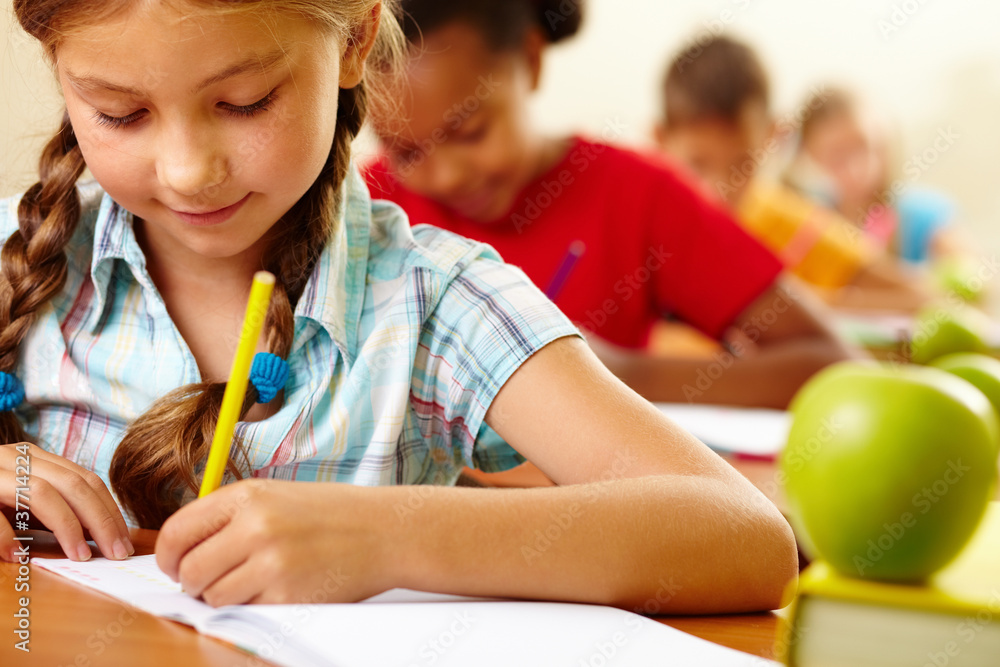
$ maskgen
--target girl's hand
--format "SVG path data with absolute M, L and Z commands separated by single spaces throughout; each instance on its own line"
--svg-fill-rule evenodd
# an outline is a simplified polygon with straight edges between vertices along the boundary
M 375 490 L 330 483 L 311 483 L 262 480 L 245 480 L 228 485 L 184 507 L 166 521 L 158 537 L 155 550 L 159 567 L 193 596 L 200 597 L 213 606 L 246 603 L 350 602 L 364 599 L 393 587 L 388 564 L 394 560 L 386 557 L 379 530 L 385 522 L 374 515 L 371 499 Z
M 0 522 L 0 556 L 7 561 L 15 560 L 16 545 L 13 526 L 41 527 L 53 532 L 64 552 L 72 560 L 88 560 L 92 554 L 85 537 L 86 530 L 107 558 L 123 559 L 134 552 L 125 521 L 111 494 L 99 476 L 68 460 L 29 443 L 0 445 L 0 506 L 4 512 Z

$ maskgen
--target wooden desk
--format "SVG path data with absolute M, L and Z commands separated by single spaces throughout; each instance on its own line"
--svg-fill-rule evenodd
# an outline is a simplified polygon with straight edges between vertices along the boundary
M 25 595 L 14 590 L 17 565 L 0 562 L 0 665 L 7 667 L 33 666 L 46 667 L 133 667 L 140 664 L 146 667 L 262 667 L 269 664 L 221 642 L 201 635 L 185 626 L 136 610 L 122 603 L 39 568 L 31 567 L 30 574 L 31 653 L 26 654 L 13 648 L 14 625 L 10 610 L 16 609 L 16 598 Z M 778 626 L 778 617 L 771 613 L 682 618 L 662 616 L 659 621 L 704 639 L 763 657 L 771 657 Z M 33 530 L 34 540 L 30 549 L 33 555 L 62 555 L 51 535 Z M 137 555 L 152 553 L 156 534 L 153 530 L 133 530 L 132 539 Z

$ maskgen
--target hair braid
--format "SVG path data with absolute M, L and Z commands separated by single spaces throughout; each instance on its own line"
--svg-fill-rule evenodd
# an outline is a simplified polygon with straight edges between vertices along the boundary
M 184 490 L 194 493 L 197 489 L 195 470 L 207 457 L 221 405 L 226 383 L 205 382 L 179 388 L 157 401 L 129 427 L 112 460 L 110 472 L 112 487 L 125 508 L 142 527 L 157 528 L 181 505 Z M 331 150 L 319 177 L 303 197 L 278 224 L 280 231 L 265 267 L 277 276 L 265 324 L 264 336 L 268 350 L 286 359 L 290 351 L 294 330 L 294 308 L 335 228 L 341 205 L 341 188 L 350 168 L 350 147 L 364 120 L 366 96 L 363 86 L 340 91 L 337 124 Z M 236 437 L 227 470 L 238 479 L 250 471 L 249 457 L 242 442 Z M 257 391 L 251 385 L 241 411 L 241 419 L 256 401 Z
M 65 249 L 75 230 L 82 209 L 75 184 L 86 166 L 67 114 L 65 114 L 56 135 L 45 146 L 40 159 L 40 180 L 22 195 L 18 209 L 19 229 L 8 238 L 0 252 L 0 268 L 3 278 L 0 282 L 0 371 L 12 373 L 16 364 L 20 344 L 36 318 L 37 310 L 65 286 L 68 270 Z M 0 417 L 0 437 L 4 443 L 25 441 L 25 432 L 13 412 L 1 412 Z

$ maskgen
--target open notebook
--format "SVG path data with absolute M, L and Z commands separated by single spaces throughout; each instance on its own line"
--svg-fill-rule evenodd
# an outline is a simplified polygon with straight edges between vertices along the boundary
M 781 410 L 673 403 L 655 403 L 661 412 L 717 452 L 752 459 L 773 460 L 785 446 L 791 422 L 790 413 Z
M 359 667 L 463 666 L 564 665 L 571 667 L 603 665 L 697 665 L 705 667 L 759 667 L 778 664 L 704 641 L 636 614 L 609 607 L 575 604 L 489 600 L 394 590 L 356 604 L 254 605 L 213 608 L 189 596 L 159 570 L 153 556 L 139 556 L 120 562 L 98 558 L 82 563 L 61 559 L 33 558 L 33 564 L 125 601 L 142 610 L 189 625 L 204 634 L 217 637 L 274 663 L 291 667 L 332 666 Z

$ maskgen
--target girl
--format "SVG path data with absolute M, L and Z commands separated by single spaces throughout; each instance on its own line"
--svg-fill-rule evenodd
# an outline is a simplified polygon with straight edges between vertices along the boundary
M 963 266 L 974 273 L 980 263 L 972 258 L 954 225 L 955 212 L 953 203 L 939 193 L 906 186 L 904 179 L 894 179 L 888 133 L 879 123 L 875 115 L 853 94 L 845 90 L 831 88 L 812 96 L 802 108 L 807 110 L 801 126 L 798 152 L 787 174 L 788 183 L 825 205 L 836 210 L 859 227 L 878 248 L 889 252 L 911 266 L 926 267 L 934 264 L 947 269 L 944 274 L 960 272 Z M 946 280 L 944 288 L 954 287 Z
M 795 544 L 784 519 L 744 478 L 609 375 L 554 306 L 488 248 L 427 226 L 411 229 L 400 209 L 373 201 L 349 161 L 351 140 L 394 69 L 395 20 L 379 0 L 277 2 L 17 0 L 17 19 L 48 50 L 65 96 L 67 116 L 42 156 L 39 184 L 0 206 L 4 234 L 1 342 L 3 503 L 13 509 L 25 450 L 30 457 L 29 507 L 74 560 L 91 557 L 82 532 L 88 530 L 105 556 L 123 559 L 132 549 L 115 497 L 134 524 L 161 529 L 156 546 L 158 564 L 190 592 L 213 604 L 304 601 L 336 575 L 336 601 L 358 600 L 396 586 L 460 594 L 588 601 L 676 612 L 738 611 L 776 608 L 796 570 Z M 257 375 L 239 427 L 230 483 L 204 499 L 191 501 L 215 423 L 253 272 L 264 266 L 279 278 L 259 349 L 290 371 L 286 383 Z M 451 487 L 464 464 L 499 471 L 522 460 L 529 457 L 561 485 L 557 488 L 503 492 Z M 4 556 L 12 555 L 12 525 L 0 523 Z M 74 186 L 84 167 L 89 167 L 100 188 Z
M 492 245 L 509 262 L 520 266 L 575 321 L 594 334 L 591 339 L 602 359 L 626 383 L 651 400 L 741 404 L 784 408 L 803 381 L 824 365 L 850 355 L 821 320 L 818 308 L 801 295 L 789 295 L 779 261 L 721 210 L 696 195 L 694 189 L 658 161 L 586 139 L 545 137 L 528 122 L 528 101 L 539 80 L 546 46 L 571 35 L 580 24 L 580 2 L 518 0 L 406 0 L 404 29 L 411 45 L 401 115 L 375 119 L 385 156 L 367 172 L 373 194 L 399 203 L 414 223 L 430 223 Z M 684 321 L 714 339 L 727 342 L 738 354 L 706 359 L 655 356 L 646 352 L 650 329 L 667 315 Z

